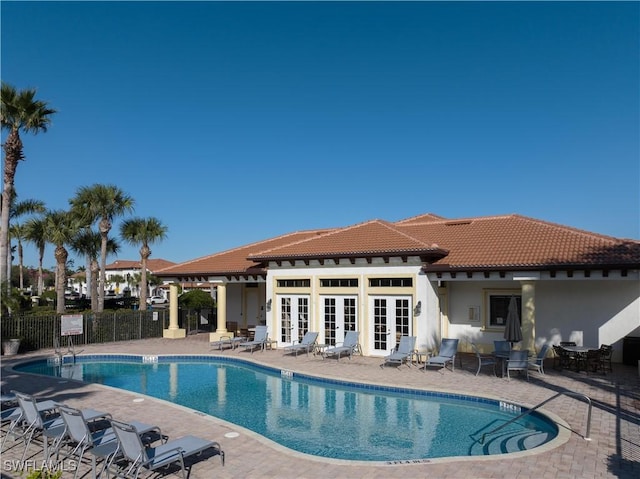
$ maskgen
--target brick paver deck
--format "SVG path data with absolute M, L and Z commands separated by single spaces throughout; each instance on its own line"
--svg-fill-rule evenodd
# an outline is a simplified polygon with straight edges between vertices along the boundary
M 207 341 L 208 335 L 198 335 L 179 340 L 158 339 L 84 346 L 84 354 L 106 353 L 135 354 L 218 354 L 236 356 L 272 366 L 326 377 L 434 390 L 445 390 L 500 398 L 512 402 L 532 406 L 564 390 L 586 394 L 594 401 L 590 441 L 585 441 L 587 406 L 582 400 L 562 395 L 543 407 L 568 423 L 572 432 L 566 444 L 544 452 L 531 451 L 512 455 L 434 461 L 420 464 L 382 465 L 326 460 L 293 452 L 242 428 L 170 403 L 147 397 L 142 401 L 133 401 L 141 395 L 102 386 L 15 373 L 7 368 L 26 357 L 50 357 L 53 351 L 41 351 L 12 358 L 2 358 L 2 390 L 18 390 L 78 407 L 89 407 L 111 412 L 114 418 L 125 421 L 136 420 L 160 425 L 171 438 L 189 434 L 220 441 L 226 454 L 226 463 L 223 468 L 217 456 L 195 463 L 190 474 L 190 479 L 227 478 L 394 478 L 398 477 L 550 479 L 579 478 L 640 478 L 640 381 L 637 368 L 614 363 L 614 372 L 606 375 L 556 371 L 549 366 L 545 377 L 532 372 L 530 381 L 518 378 L 508 381 L 485 370 L 475 377 L 476 360 L 472 357 L 464 358 L 463 367 L 442 373 L 434 369 L 423 372 L 415 368 L 379 367 L 381 359 L 355 356 L 352 360 L 323 359 L 303 354 L 297 357 L 286 355 L 279 349 L 253 353 L 241 351 L 212 351 Z M 2 456 L 2 477 L 20 477 L 14 462 L 22 453 L 21 443 L 10 440 Z M 28 450 L 27 459 L 42 461 L 42 447 L 34 445 Z M 91 478 L 90 465 L 82 464 L 80 477 Z M 237 431 L 239 437 L 227 438 L 225 433 Z M 73 477 L 73 473 L 65 472 L 63 477 Z

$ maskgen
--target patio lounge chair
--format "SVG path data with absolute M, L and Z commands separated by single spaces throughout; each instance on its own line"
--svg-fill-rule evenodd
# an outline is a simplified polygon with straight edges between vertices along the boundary
M 242 342 L 237 346 L 246 348 L 244 350 L 250 349 L 252 353 L 257 348 L 264 350 L 268 339 L 267 326 L 256 326 L 254 340 Z
M 92 456 L 92 469 L 93 477 L 96 477 L 96 463 L 99 458 L 107 462 L 109 457 L 115 453 L 117 449 L 117 442 L 115 434 L 111 428 L 103 429 L 92 432 L 90 429 L 89 424 L 82 411 L 65 405 L 59 404 L 58 409 L 66 427 L 65 437 L 59 438 L 57 442 L 54 442 L 56 456 L 58 456 L 64 444 L 71 449 L 64 454 L 65 458 L 69 457 L 77 460 L 78 464 L 82 462 L 86 451 Z M 76 477 L 80 469 L 78 466 L 75 471 L 74 478 Z
M 301 341 L 293 344 L 284 348 L 284 353 L 295 353 L 296 358 L 298 353 L 298 352 L 305 351 L 309 356 L 309 352 L 315 348 L 316 343 L 318 335 L 318 332 L 307 331 Z
M 490 354 L 485 354 L 481 353 L 475 343 L 471 343 L 472 348 L 478 360 L 478 366 L 475 376 L 476 374 L 477 377 L 483 366 L 493 366 L 493 373 L 496 377 L 496 365 L 498 362 L 494 355 Z
M 135 426 L 130 424 L 112 420 L 111 425 L 118 441 L 118 453 L 122 453 L 125 463 L 122 471 L 125 477 L 137 478 L 142 468 L 152 471 L 174 465 L 179 465 L 183 479 L 187 479 L 190 467 L 184 464 L 186 459 L 198 456 L 206 450 L 211 448 L 215 449 L 221 458 L 222 465 L 224 465 L 224 454 L 219 443 L 190 435 L 175 439 L 154 447 L 145 447 Z
M 548 344 L 544 344 L 535 359 L 529 361 L 529 369 L 533 369 L 537 371 L 543 375 L 545 374 L 544 367 L 544 362 L 547 352 L 550 347 Z
M 56 404 L 52 401 L 48 400 L 38 403 L 35 397 L 15 391 L 13 391 L 17 398 L 20 410 L 20 415 L 12 423 L 5 439 L 11 434 L 24 440 L 25 446 L 21 460 L 24 461 L 28 447 L 34 439 L 42 436 L 44 448 L 44 458 L 48 458 L 47 446 L 49 437 L 54 438 L 60 437 L 64 433 L 65 427 L 61 418 L 52 414 L 48 418 L 46 413 L 53 413 L 56 409 Z M 21 427 L 20 433 L 16 430 Z
M 385 357 L 385 362 L 379 366 L 383 368 L 387 363 L 396 364 L 399 369 L 404 364 L 410 365 L 410 362 L 415 351 L 416 336 L 402 336 L 400 339 L 397 350 Z
M 528 357 L 529 351 L 527 350 L 511 350 L 507 364 L 507 376 L 510 381 L 510 371 L 524 371 L 528 381 L 529 377 L 528 373 L 529 369 L 529 361 Z
M 323 360 L 330 356 L 337 356 L 337 360 L 339 361 L 341 355 L 345 354 L 349 356 L 350 360 L 353 354 L 359 346 L 358 339 L 359 341 L 359 332 L 355 331 L 347 331 L 343 343 L 339 346 L 337 345 L 334 347 L 326 349 L 322 354 Z
M 443 369 L 450 363 L 453 371 L 455 368 L 455 359 L 458 347 L 459 339 L 443 338 L 441 342 L 441 345 L 437 356 L 427 358 L 422 370 L 426 370 L 426 366 L 439 366 Z

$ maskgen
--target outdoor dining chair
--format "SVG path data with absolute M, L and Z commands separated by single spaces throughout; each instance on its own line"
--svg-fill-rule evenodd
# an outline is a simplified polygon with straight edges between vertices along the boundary
M 525 372 L 527 380 L 529 380 L 529 374 L 528 376 L 529 367 L 528 350 L 512 350 L 509 355 L 509 358 L 507 362 L 507 377 L 510 381 L 510 372 L 514 371 Z
M 496 366 L 498 362 L 494 355 L 490 354 L 482 354 L 475 343 L 471 343 L 472 348 L 475 354 L 478 361 L 478 367 L 475 375 L 477 376 L 480 372 L 482 367 L 487 366 L 493 366 L 493 373 L 496 377 Z

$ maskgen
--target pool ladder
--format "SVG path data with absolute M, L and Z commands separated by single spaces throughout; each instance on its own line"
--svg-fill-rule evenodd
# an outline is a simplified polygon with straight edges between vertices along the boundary
M 527 410 L 514 418 L 491 431 L 483 434 L 480 440 L 480 444 L 484 444 L 486 436 L 496 433 L 508 425 L 513 423 L 521 418 L 530 414 L 539 408 L 556 398 L 562 395 L 585 399 L 588 404 L 587 423 L 587 430 L 584 438 L 587 442 L 591 440 L 590 436 L 592 409 L 592 403 L 590 398 L 584 394 L 580 393 L 566 392 L 560 392 L 543 401 L 532 408 Z

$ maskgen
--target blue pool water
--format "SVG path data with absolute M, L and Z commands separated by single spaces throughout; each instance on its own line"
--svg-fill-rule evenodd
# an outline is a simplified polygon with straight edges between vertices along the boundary
M 183 356 L 148 357 L 134 356 L 79 356 L 76 364 L 55 365 L 41 359 L 14 368 L 19 371 L 70 378 L 112 386 L 170 401 L 247 428 L 293 450 L 322 457 L 350 460 L 379 461 L 408 461 L 444 457 L 501 454 L 533 448 L 551 440 L 558 434 L 557 426 L 545 416 L 534 412 L 488 437 L 481 445 L 479 441 L 483 434 L 505 423 L 520 413 L 520 407 L 493 400 L 468 396 L 349 383 L 317 378 L 255 365 L 238 359 Z

